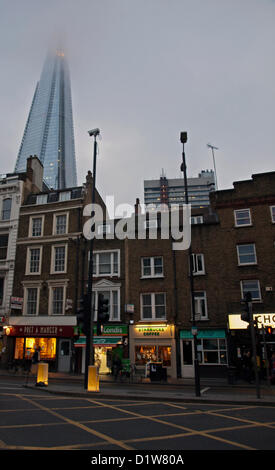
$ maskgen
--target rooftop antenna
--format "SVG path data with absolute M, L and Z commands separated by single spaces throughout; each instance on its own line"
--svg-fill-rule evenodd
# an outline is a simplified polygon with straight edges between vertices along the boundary
M 208 143 L 207 146 L 209 148 L 211 148 L 212 152 L 214 168 L 215 178 L 215 182 L 216 190 L 218 190 L 218 185 L 217 176 L 216 167 L 215 163 L 214 150 L 218 150 L 218 148 Z

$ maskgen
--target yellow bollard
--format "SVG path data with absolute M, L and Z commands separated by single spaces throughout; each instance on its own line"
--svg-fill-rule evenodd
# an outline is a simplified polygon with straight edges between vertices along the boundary
M 97 372 L 97 366 L 88 366 L 88 386 L 87 390 L 90 391 L 100 392 L 99 391 L 99 376 Z
M 37 381 L 36 385 L 39 386 L 48 386 L 48 363 L 38 363 L 37 376 Z

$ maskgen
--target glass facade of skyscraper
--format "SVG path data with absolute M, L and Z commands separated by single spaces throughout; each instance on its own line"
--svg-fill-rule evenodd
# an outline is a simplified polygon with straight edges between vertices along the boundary
M 77 182 L 74 137 L 71 94 L 70 77 L 67 61 L 62 51 L 58 51 L 54 54 L 49 54 L 45 62 L 40 79 L 36 87 L 32 103 L 15 166 L 15 172 L 21 172 L 26 170 L 26 166 L 27 158 L 31 155 L 36 155 L 40 160 L 44 167 L 44 181 L 50 188 L 59 189 L 77 186 Z

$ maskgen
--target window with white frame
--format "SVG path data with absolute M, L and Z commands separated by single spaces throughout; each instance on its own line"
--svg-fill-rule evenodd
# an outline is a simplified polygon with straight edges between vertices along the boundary
M 206 292 L 204 291 L 195 291 L 194 294 L 194 298 L 195 314 L 197 319 L 200 320 L 204 320 L 208 319 L 207 302 Z
M 205 274 L 204 255 L 202 254 L 192 254 L 191 259 L 191 266 L 193 274 L 194 275 L 196 275 Z
M 156 219 L 149 219 L 145 221 L 144 222 L 144 228 L 147 229 L 154 228 L 158 228 L 158 220 Z
M 141 274 L 143 278 L 146 277 L 150 278 L 151 277 L 162 277 L 163 275 L 163 257 L 159 256 L 155 257 L 142 257 L 141 260 Z
M 4 296 L 4 292 L 5 278 L 4 277 L 0 277 L 0 305 L 4 304 L 3 303 Z
M 27 275 L 32 274 L 40 274 L 41 270 L 42 251 L 42 247 L 28 247 L 27 255 L 26 272 Z
M 68 232 L 68 214 L 66 213 L 62 214 L 54 214 L 54 234 L 64 234 Z
M 94 321 L 97 321 L 98 299 L 99 294 L 102 294 L 104 298 L 108 300 L 109 302 L 108 307 L 109 321 L 120 321 L 120 300 L 119 295 L 120 291 L 119 288 L 108 288 L 108 290 L 104 288 L 102 290 L 98 289 L 93 291 L 92 302 L 95 304 Z
M 97 229 L 97 233 L 100 235 L 107 234 L 111 234 L 109 233 L 113 232 L 113 228 L 111 224 L 101 224 L 99 225 L 98 225 Z
M 203 216 L 201 215 L 199 216 L 191 216 L 190 220 L 192 225 L 199 224 L 203 224 Z
M 70 191 L 66 191 L 64 192 L 60 192 L 59 195 L 59 201 L 66 201 L 71 199 L 71 193 Z
M 271 215 L 271 219 L 272 223 L 275 223 L 275 206 L 270 206 Z
M 223 365 L 227 364 L 227 357 L 226 340 L 223 338 L 198 338 L 197 341 L 200 347 L 198 353 L 198 358 L 200 363 L 204 365 L 216 364 L 217 365 Z
M 38 287 L 30 287 L 25 289 L 25 298 L 26 298 L 24 311 L 25 315 L 37 315 L 38 311 Z
M 2 234 L 4 235 L 0 235 L 0 259 L 3 260 L 7 258 L 8 247 L 8 243 L 9 235 L 7 234 Z
M 145 293 L 141 295 L 141 320 L 166 320 L 166 293 Z
M 114 251 L 109 251 L 95 252 L 93 258 L 93 276 L 119 276 L 119 268 L 120 270 L 119 261 L 119 250 Z
M 256 251 L 255 244 L 242 244 L 237 246 L 238 263 L 240 266 L 243 265 L 257 264 Z
M 64 313 L 65 287 L 64 285 L 56 285 L 54 286 L 50 286 L 50 299 L 49 303 L 50 311 L 49 313 L 52 315 L 63 315 Z
M 234 213 L 235 221 L 235 225 L 236 227 L 240 227 L 252 225 L 251 218 L 251 214 L 250 209 L 241 209 L 239 210 L 235 210 Z
M 30 219 L 30 223 L 29 236 L 32 237 L 39 237 L 43 235 L 43 228 L 44 216 L 42 217 L 31 217 Z
M 260 284 L 259 280 L 242 280 L 241 283 L 241 296 L 242 300 L 244 298 L 246 293 L 250 292 L 251 293 L 252 301 L 261 301 L 261 293 Z
M 54 245 L 56 246 L 52 246 L 52 256 L 51 273 L 62 273 L 66 272 L 67 268 L 67 245 Z
M 37 195 L 36 200 L 36 204 L 40 205 L 41 204 L 46 204 L 48 199 L 48 195 L 47 194 L 43 194 L 41 195 Z
M 8 199 L 4 199 L 2 203 L 2 220 L 9 220 L 11 216 L 11 211 L 12 199 L 10 198 L 6 198 Z

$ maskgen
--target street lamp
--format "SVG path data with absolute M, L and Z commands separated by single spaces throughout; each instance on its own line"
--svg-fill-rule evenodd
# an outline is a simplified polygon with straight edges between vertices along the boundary
M 192 332 L 194 339 L 194 362 L 195 384 L 195 390 L 196 396 L 200 396 L 200 385 L 199 366 L 197 346 L 198 346 L 197 335 L 196 320 L 195 315 L 194 288 L 193 274 L 192 259 L 192 251 L 191 244 L 190 242 L 189 251 L 189 255 L 190 277 L 189 275 L 190 283 L 191 298 L 192 312 Z M 188 193 L 187 175 L 187 171 L 184 148 L 184 145 L 187 141 L 187 132 L 181 132 L 180 136 L 180 140 L 183 145 L 182 159 L 181 168 L 180 168 L 183 173 L 184 177 L 185 195 L 185 202 L 187 206 L 189 204 Z
M 85 376 L 84 385 L 85 389 L 88 389 L 88 371 L 89 365 L 94 365 L 93 331 L 94 327 L 94 303 L 92 306 L 92 293 L 93 271 L 93 260 L 94 242 L 94 238 L 92 235 L 90 242 L 90 256 L 89 265 L 88 282 L 87 299 L 88 309 L 87 314 L 87 327 L 86 346 L 85 369 Z M 97 128 L 92 130 L 88 131 L 90 137 L 94 137 L 93 165 L 92 197 L 91 196 L 92 211 L 91 218 L 93 216 L 95 201 L 96 174 L 96 168 L 97 146 L 97 136 L 100 135 L 100 130 Z
M 207 147 L 212 149 L 212 154 L 214 167 L 215 179 L 215 184 L 216 188 L 214 189 L 218 190 L 218 184 L 217 177 L 216 166 L 215 161 L 214 150 L 218 150 L 218 148 L 208 143 L 207 146 Z

